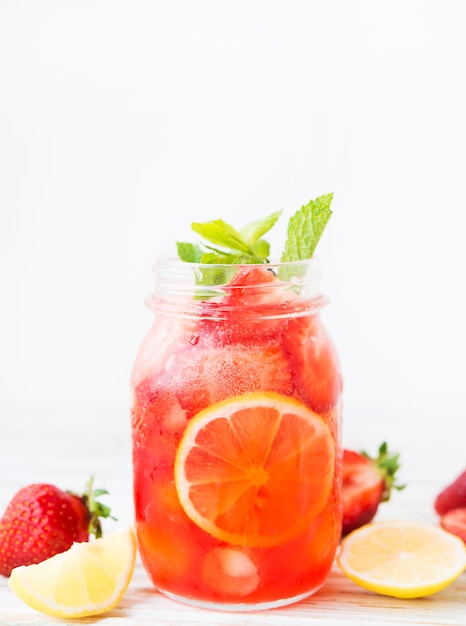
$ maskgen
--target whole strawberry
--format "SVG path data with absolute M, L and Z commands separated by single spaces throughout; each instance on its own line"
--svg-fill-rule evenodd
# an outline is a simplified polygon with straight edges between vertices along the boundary
M 367 453 L 344 449 L 342 463 L 342 491 L 343 511 L 342 534 L 344 536 L 359 527 L 370 522 L 375 516 L 381 502 L 389 501 L 391 488 L 402 490 L 404 486 L 395 483 L 395 475 L 399 468 L 399 455 L 390 453 L 385 442 L 380 447 L 376 458 L 370 457 Z
M 99 517 L 109 517 L 110 508 L 96 501 L 96 497 L 108 493 L 100 488 L 93 491 L 91 478 L 84 494 L 80 495 L 65 491 L 51 484 L 32 484 L 23 488 L 17 492 L 7 507 L 0 521 L 0 575 L 9 576 L 13 567 L 38 563 L 58 553 L 68 550 L 74 542 L 88 541 L 90 532 L 100 538 L 102 531 Z
M 436 512 L 440 515 L 444 515 L 449 511 L 453 509 L 466 507 L 466 469 L 458 476 L 439 493 L 436 498 L 434 504 Z

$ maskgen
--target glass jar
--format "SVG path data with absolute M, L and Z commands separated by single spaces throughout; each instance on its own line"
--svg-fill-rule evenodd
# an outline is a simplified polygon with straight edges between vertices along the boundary
M 300 600 L 320 588 L 329 574 L 341 533 L 341 443 L 340 439 L 342 376 L 334 345 L 320 318 L 328 299 L 320 292 L 318 261 L 258 265 L 197 265 L 165 257 L 156 260 L 156 290 L 145 302 L 154 313 L 154 321 L 139 350 L 131 376 L 135 520 L 141 560 L 156 588 L 170 597 L 202 607 L 241 610 L 277 607 Z

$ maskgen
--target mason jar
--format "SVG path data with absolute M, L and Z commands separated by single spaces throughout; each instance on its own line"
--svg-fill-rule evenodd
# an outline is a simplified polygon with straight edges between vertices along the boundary
M 329 299 L 321 292 L 318 260 L 254 265 L 200 265 L 161 256 L 155 264 L 156 289 L 146 302 L 155 316 L 136 357 L 131 376 L 135 522 L 141 560 L 155 587 L 166 595 L 197 606 L 237 611 L 276 607 L 298 601 L 322 587 L 330 571 L 341 533 L 341 437 L 342 377 L 336 350 L 320 316 Z

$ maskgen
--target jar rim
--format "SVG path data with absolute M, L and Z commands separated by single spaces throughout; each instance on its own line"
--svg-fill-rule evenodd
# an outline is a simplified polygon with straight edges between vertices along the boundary
M 224 269 L 261 268 L 271 269 L 278 268 L 287 268 L 291 269 L 300 267 L 315 271 L 320 274 L 320 263 L 318 255 L 310 258 L 296 261 L 280 261 L 272 259 L 270 262 L 256 263 L 204 263 L 184 261 L 169 252 L 156 255 L 152 268 L 155 273 L 159 272 L 172 271 L 189 268 L 190 270 L 215 268 Z
M 153 268 L 155 275 L 155 291 L 146 298 L 146 303 L 151 309 L 173 305 L 187 299 L 194 301 L 222 302 L 225 296 L 232 293 L 273 294 L 275 300 L 278 293 L 282 293 L 285 299 L 290 292 L 300 293 L 302 299 L 312 299 L 314 303 L 327 301 L 327 297 L 321 292 L 320 285 L 321 274 L 318 257 L 299 261 L 246 264 L 207 264 L 187 262 L 167 253 L 156 256 Z M 258 270 L 270 270 L 278 279 L 272 282 L 266 278 L 250 281 L 241 279 L 236 282 L 233 278 L 238 273 Z

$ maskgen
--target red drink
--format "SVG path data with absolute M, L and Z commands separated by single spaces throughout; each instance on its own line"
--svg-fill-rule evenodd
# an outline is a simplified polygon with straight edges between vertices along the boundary
M 202 606 L 250 609 L 284 605 L 309 595 L 322 585 L 330 570 L 341 533 L 340 466 L 341 373 L 333 344 L 321 321 L 320 310 L 326 302 L 316 287 L 315 260 L 284 265 L 228 266 L 216 270 L 226 272 L 223 286 L 205 287 L 200 283 L 206 269 L 175 261 L 165 261 L 158 267 L 158 290 L 148 303 L 155 313 L 154 324 L 142 344 L 132 374 L 133 403 L 132 414 L 135 510 L 139 549 L 145 567 L 155 586 L 170 596 Z M 186 271 L 198 278 L 186 291 Z M 182 272 L 182 285 L 171 274 Z

